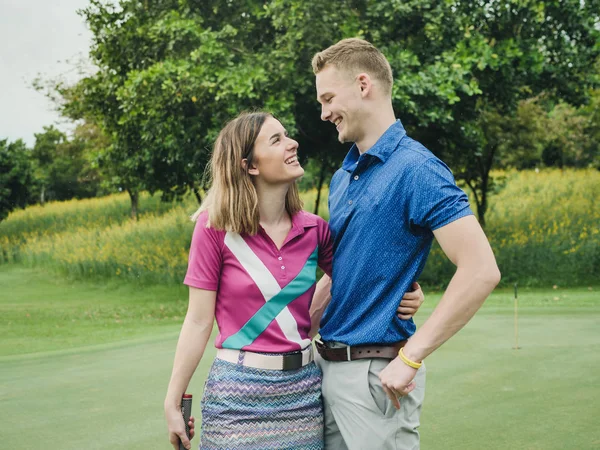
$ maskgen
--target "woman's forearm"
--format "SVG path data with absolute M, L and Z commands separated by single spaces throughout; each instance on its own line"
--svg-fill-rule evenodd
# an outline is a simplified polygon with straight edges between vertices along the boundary
M 165 408 L 178 407 L 181 405 L 181 399 L 203 355 L 213 327 L 213 320 L 202 320 L 202 322 L 197 322 L 193 319 L 186 316 L 182 327 L 177 346 L 174 360 L 173 369 L 165 401 Z

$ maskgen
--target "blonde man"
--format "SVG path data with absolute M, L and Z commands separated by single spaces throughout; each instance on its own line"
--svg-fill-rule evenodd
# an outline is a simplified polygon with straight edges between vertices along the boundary
M 332 178 L 329 197 L 330 225 L 334 245 L 333 282 L 326 276 L 319 282 L 311 310 L 314 319 L 322 315 L 320 324 L 319 363 L 323 372 L 323 391 L 325 415 L 325 446 L 329 449 L 419 449 L 419 420 L 425 389 L 425 367 L 422 361 L 466 324 L 500 280 L 500 274 L 488 241 L 469 207 L 467 196 L 458 188 L 448 167 L 421 144 L 408 137 L 392 106 L 392 70 L 384 55 L 366 40 L 345 39 L 315 55 L 312 62 L 316 80 L 317 97 L 322 108 L 321 119 L 335 124 L 340 142 L 354 142 L 341 167 Z M 418 278 L 426 262 L 434 236 L 457 269 L 438 305 L 418 332 L 412 319 L 403 320 L 391 313 L 400 298 Z

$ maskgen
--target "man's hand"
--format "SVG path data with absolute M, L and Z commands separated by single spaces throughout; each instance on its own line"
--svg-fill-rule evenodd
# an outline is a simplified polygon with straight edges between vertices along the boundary
M 384 390 L 392 402 L 396 409 L 400 409 L 400 402 L 399 397 L 406 396 L 416 387 L 416 383 L 413 381 L 418 370 L 407 365 L 398 357 L 393 360 L 380 372 L 379 377 Z
M 397 314 L 399 318 L 403 320 L 407 320 L 414 316 L 424 301 L 424 294 L 418 282 L 414 282 L 412 285 L 413 292 L 406 292 L 399 305 L 397 309 Z

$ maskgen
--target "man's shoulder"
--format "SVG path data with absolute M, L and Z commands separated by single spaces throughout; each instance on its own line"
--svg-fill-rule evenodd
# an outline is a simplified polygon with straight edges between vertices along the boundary
M 400 142 L 397 151 L 393 154 L 398 158 L 405 162 L 411 162 L 417 164 L 421 164 L 430 159 L 437 159 L 437 157 L 426 147 L 418 141 L 406 135 Z
M 418 171 L 423 173 L 436 172 L 440 170 L 445 171 L 451 174 L 451 170 L 444 162 L 421 143 L 407 136 L 405 136 L 394 153 L 393 157 L 394 165 L 408 172 Z

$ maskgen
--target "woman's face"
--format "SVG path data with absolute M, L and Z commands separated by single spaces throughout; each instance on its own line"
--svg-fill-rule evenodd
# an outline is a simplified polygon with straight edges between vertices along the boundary
M 298 143 L 294 140 L 288 137 L 286 130 L 278 120 L 272 117 L 268 117 L 263 125 L 255 143 L 253 155 L 248 172 L 252 175 L 260 179 L 268 184 L 283 184 L 292 182 L 304 174 L 304 170 L 299 163 L 297 156 Z

